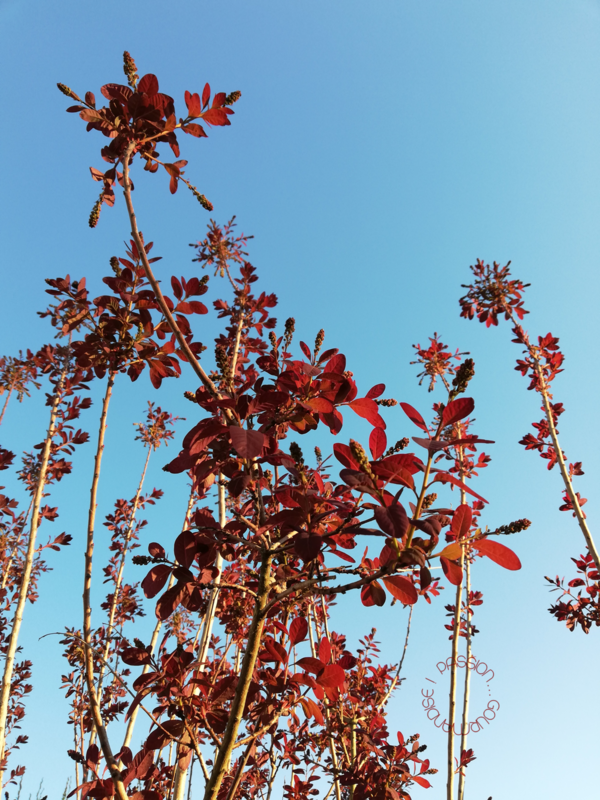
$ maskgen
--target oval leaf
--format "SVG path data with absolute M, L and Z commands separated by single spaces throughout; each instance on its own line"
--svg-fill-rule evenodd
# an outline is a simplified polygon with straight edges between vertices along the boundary
M 171 566 L 164 564 L 159 564 L 152 568 L 143 580 L 141 584 L 144 593 L 147 598 L 152 598 L 160 592 L 166 583 L 171 573 Z
M 341 688 L 343 686 L 345 679 L 345 674 L 343 669 L 337 664 L 329 664 L 319 673 L 316 680 L 318 684 L 324 688 L 329 689 Z
M 349 403 L 350 407 L 360 416 L 366 419 L 373 426 L 385 429 L 386 423 L 380 415 L 378 406 L 373 399 L 363 397 L 365 398 L 359 398 Z
M 387 444 L 387 438 L 384 429 L 376 426 L 372 431 L 369 438 L 369 447 L 374 460 L 378 460 L 385 452 Z
M 305 640 L 308 632 L 308 624 L 306 618 L 300 617 L 294 619 L 290 625 L 289 632 L 289 637 L 291 645 L 293 646 Z
M 452 561 L 442 556 L 440 559 L 442 568 L 449 582 L 455 585 L 459 585 L 462 581 L 463 573 L 461 566 Z
M 265 435 L 259 431 L 253 430 L 248 430 L 238 427 L 232 427 L 229 430 L 232 445 L 240 457 L 249 459 L 257 457 L 261 454 L 265 443 Z
M 474 409 L 474 399 L 466 397 L 464 398 L 459 398 L 449 403 L 445 408 L 442 415 L 442 424 L 444 427 L 468 416 Z
M 409 404 L 401 402 L 399 405 L 413 423 L 426 432 L 428 432 L 427 426 L 424 420 L 417 410 Z
M 452 533 L 459 539 L 466 537 L 470 529 L 472 521 L 472 510 L 468 504 L 461 504 L 456 510 L 453 516 L 451 530 Z M 446 556 L 452 558 L 456 556 Z
M 517 555 L 511 549 L 500 543 L 487 539 L 482 539 L 477 541 L 473 542 L 473 547 L 499 565 L 506 569 L 513 570 L 517 570 L 521 569 L 521 563 Z
M 392 596 L 401 602 L 405 605 L 412 605 L 416 603 L 418 599 L 418 594 L 416 588 L 408 578 L 400 576 L 390 576 L 383 579 L 384 584 Z

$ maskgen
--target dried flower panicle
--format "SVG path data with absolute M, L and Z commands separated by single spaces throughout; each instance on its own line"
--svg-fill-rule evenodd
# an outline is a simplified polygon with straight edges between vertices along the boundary
M 409 445 L 409 439 L 405 437 L 395 443 L 396 444 L 391 447 L 385 452 L 384 457 L 387 457 L 403 450 Z
M 124 73 L 127 77 L 128 83 L 131 88 L 135 89 L 139 79 L 137 68 L 134 60 L 128 51 L 124 51 L 123 58 L 124 63 L 123 65 Z
M 525 530 L 530 527 L 531 521 L 525 518 L 517 520 L 505 525 L 500 526 L 488 535 L 511 535 Z
M 228 94 L 224 101 L 224 106 L 230 106 L 237 102 L 241 98 L 242 94 L 241 91 L 237 90 Z
M 324 329 L 320 329 L 318 333 L 315 340 L 314 355 L 316 361 L 317 356 L 320 351 L 324 341 L 325 333 Z
M 434 492 L 426 495 L 423 500 L 422 506 L 422 510 L 426 510 L 430 508 L 436 500 L 438 495 Z
M 474 363 L 473 359 L 467 358 L 458 368 L 452 382 L 452 390 L 450 393 L 450 399 L 455 399 L 460 394 L 464 393 L 469 383 L 475 374 Z
M 295 330 L 295 318 L 291 317 L 286 320 L 284 329 L 283 350 L 285 352 L 289 352 Z

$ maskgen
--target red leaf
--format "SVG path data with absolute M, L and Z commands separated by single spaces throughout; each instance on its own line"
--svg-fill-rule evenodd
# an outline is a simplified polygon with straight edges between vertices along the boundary
M 345 679 L 345 674 L 343 669 L 337 664 L 328 664 L 318 675 L 316 679 L 318 684 L 324 688 L 329 689 L 341 688 L 343 686 Z
M 263 641 L 264 649 L 259 655 L 260 660 L 264 662 L 272 661 L 277 663 L 281 662 L 286 663 L 288 656 L 287 652 L 283 646 L 277 642 L 272 637 L 268 637 Z
M 230 125 L 231 124 L 228 117 L 227 110 L 220 108 L 211 108 L 204 112 L 202 116 L 202 119 L 211 125 L 220 126 Z
M 308 625 L 307 620 L 303 617 L 298 617 L 293 620 L 289 628 L 289 639 L 292 646 L 294 646 L 300 642 L 304 641 L 308 632 Z
M 370 434 L 369 442 L 369 446 L 373 459 L 376 460 L 380 458 L 385 452 L 387 443 L 387 438 L 384 430 L 379 427 L 375 427 Z
M 201 107 L 200 98 L 198 93 L 191 94 L 190 92 L 186 91 L 185 94 L 185 100 L 188 111 L 189 117 L 198 117 L 201 112 Z
M 331 646 L 328 639 L 325 636 L 321 641 L 319 645 L 318 656 L 319 660 L 326 664 L 330 663 L 331 657 Z
M 183 290 L 180 282 L 175 276 L 171 276 L 171 284 L 175 297 L 180 301 L 183 295 Z
M 383 579 L 384 584 L 392 596 L 400 601 L 405 605 L 412 605 L 418 601 L 418 594 L 416 589 L 412 582 L 407 578 L 400 576 L 391 576 Z
M 349 446 L 341 443 L 337 443 L 333 445 L 333 451 L 335 456 L 346 468 L 358 470 L 359 465 L 355 462 L 350 449 Z
M 202 126 L 196 123 L 188 123 L 181 128 L 184 132 L 197 138 L 201 138 L 203 137 L 207 138 L 207 134 Z
M 424 788 L 430 788 L 431 786 L 430 782 L 426 779 L 418 775 L 415 775 L 411 776 L 412 780 L 417 783 Z
M 361 600 L 363 604 L 368 607 L 375 605 L 384 606 L 386 597 L 385 591 L 377 581 L 374 581 L 373 583 L 365 585 L 361 591 Z
M 310 362 L 312 355 L 310 349 L 302 340 L 300 343 L 300 347 L 302 351 L 306 357 Z
M 326 373 L 332 373 L 341 374 L 345 371 L 346 367 L 346 357 L 342 354 L 336 354 L 329 360 L 325 366 L 323 371 Z
M 454 562 L 449 560 L 442 556 L 440 559 L 442 568 L 449 582 L 455 585 L 459 585 L 462 581 L 463 573 L 462 568 Z
M 146 650 L 141 648 L 130 647 L 124 649 L 121 654 L 121 660 L 128 665 L 136 666 L 149 664 L 151 660 L 150 654 Z
M 473 411 L 475 403 L 474 405 L 474 399 L 465 397 L 466 398 L 459 398 L 449 403 L 445 408 L 442 415 L 442 423 L 444 427 L 468 416 Z
M 472 521 L 472 510 L 467 504 L 463 504 L 458 507 L 454 513 L 452 521 L 451 532 L 459 539 L 464 538 L 468 533 L 470 529 Z
M 517 570 L 521 569 L 521 563 L 517 555 L 511 549 L 500 543 L 487 539 L 481 539 L 473 542 L 473 547 L 499 565 L 510 570 Z
M 165 592 L 159 599 L 156 606 L 155 611 L 157 618 L 164 621 L 173 613 L 182 600 L 186 593 L 186 584 L 177 583 Z
M 181 533 L 175 541 L 174 552 L 176 558 L 179 564 L 188 569 L 193 563 L 196 552 L 196 543 L 194 535 L 189 529 Z
M 320 708 L 313 700 L 309 698 L 305 698 L 309 708 L 315 720 L 320 726 L 325 724 L 323 716 Z
M 164 564 L 160 564 L 153 567 L 143 580 L 141 584 L 144 593 L 147 598 L 152 598 L 160 592 L 166 583 L 171 573 L 171 566 Z
M 441 472 L 436 474 L 433 482 L 450 483 L 461 489 L 485 503 L 489 503 L 484 498 L 469 488 L 465 483 L 445 472 Z
M 166 558 L 166 554 L 164 548 L 158 543 L 153 542 L 148 545 L 148 550 L 149 554 L 153 557 L 158 556 L 162 558 Z
M 395 538 L 402 539 L 408 528 L 408 520 L 406 512 L 404 508 L 401 504 L 396 502 L 388 507 L 377 506 L 374 511 L 375 518 L 381 530 L 391 537 Z
M 385 390 L 385 384 L 378 384 L 373 387 L 367 392 L 366 397 L 373 399 L 378 398 Z
M 306 671 L 311 672 L 315 674 L 319 674 L 324 668 L 325 664 L 316 658 L 310 657 L 304 657 L 297 662 L 297 666 Z
M 151 750 L 160 749 L 170 738 L 177 739 L 182 735 L 185 728 L 183 720 L 167 720 L 161 723 L 161 727 L 153 730 L 148 736 L 144 745 L 144 749 Z
M 378 406 L 374 400 L 365 397 L 354 400 L 348 405 L 360 416 L 366 419 L 371 425 L 384 429 L 386 428 L 386 423 L 380 415 L 379 413 Z
M 150 73 L 141 78 L 136 89 L 140 92 L 146 93 L 147 95 L 152 96 L 157 94 L 159 89 L 159 85 L 157 77 Z
M 257 457 L 261 454 L 265 443 L 265 435 L 259 431 L 253 430 L 248 430 L 241 428 L 232 426 L 229 430 L 231 441 L 233 447 L 240 457 L 249 459 Z
M 204 108 L 208 104 L 210 97 L 211 90 L 210 89 L 210 85 L 206 82 L 202 95 L 202 105 Z
M 334 412 L 334 407 L 330 400 L 323 397 L 315 397 L 302 402 L 302 405 L 312 411 L 325 414 Z
M 426 432 L 428 432 L 427 426 L 424 420 L 417 410 L 409 404 L 401 402 L 399 405 L 407 415 L 412 422 L 420 428 Z

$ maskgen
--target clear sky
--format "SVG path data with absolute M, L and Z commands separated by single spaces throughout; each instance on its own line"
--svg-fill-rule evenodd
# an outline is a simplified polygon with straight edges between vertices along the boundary
M 59 80 L 80 93 L 122 80 L 122 51 L 128 48 L 142 72 L 154 72 L 180 104 L 184 90 L 199 91 L 207 80 L 216 90 L 243 91 L 231 128 L 211 130 L 209 140 L 185 140 L 186 176 L 213 201 L 219 222 L 237 214 L 241 229 L 256 236 L 250 250 L 264 289 L 278 293 L 280 321 L 295 315 L 300 338 L 310 341 L 323 326 L 328 347 L 340 346 L 363 389 L 385 380 L 390 395 L 427 411 L 432 398 L 416 384 L 411 345 L 438 331 L 449 345 L 472 352 L 478 373 L 472 386 L 479 433 L 497 442 L 477 489 L 491 501 L 486 523 L 492 526 L 527 516 L 534 525 L 512 542 L 524 565 L 519 574 L 479 564 L 474 582 L 487 601 L 477 613 L 476 655 L 492 667 L 500 711 L 487 730 L 471 739 L 478 759 L 468 769 L 467 799 L 592 797 L 598 783 L 590 768 L 598 756 L 598 631 L 570 633 L 549 616 L 544 574 L 572 574 L 569 558 L 582 552 L 582 539 L 573 519 L 560 511 L 559 477 L 517 442 L 540 416 L 539 403 L 513 368 L 518 352 L 505 326 L 491 331 L 460 319 L 457 301 L 474 259 L 513 261 L 513 271 L 528 282 L 529 331 L 559 335 L 566 355 L 566 372 L 555 382 L 555 397 L 568 408 L 560 423 L 563 446 L 571 460 L 582 460 L 586 475 L 578 481 L 592 530 L 598 529 L 596 424 L 599 383 L 596 351 L 600 201 L 600 3 L 596 0 L 370 0 L 238 0 L 170 2 L 0 0 L 2 140 L 0 350 L 8 355 L 48 340 L 48 325 L 34 314 L 46 305 L 44 277 L 86 275 L 94 291 L 128 231 L 122 197 L 92 232 L 86 222 L 99 187 L 90 180 L 88 166 L 101 167 L 99 134 L 88 134 L 55 87 Z M 43 780 L 50 799 L 58 796 L 70 771 L 67 708 L 58 686 L 66 669 L 56 637 L 38 638 L 65 625 L 80 625 L 85 503 L 91 472 L 91 444 L 76 456 L 77 471 L 52 494 L 62 516 L 41 537 L 67 530 L 76 539 L 69 551 L 49 557 L 54 570 L 42 578 L 42 602 L 28 609 L 22 636 L 25 655 L 34 659 L 34 691 L 28 700 L 25 797 Z M 402 689 L 393 703 L 391 724 L 407 733 L 420 732 L 434 766 L 444 767 L 445 738 L 424 716 L 419 692 L 449 650 L 443 605 L 451 601 L 447 589 L 432 607 L 417 605 Z M 103 518 L 119 495 L 133 496 L 144 453 L 125 446 L 149 398 L 190 419 L 194 411 L 181 397 L 195 383 L 189 375 L 155 396 L 145 381 L 120 387 L 111 415 L 99 514 Z M 165 176 L 138 176 L 137 211 L 146 239 L 153 239 L 165 273 L 192 274 L 190 243 L 202 237 L 208 217 L 184 190 L 170 197 Z M 354 641 L 375 625 L 387 659 L 398 658 L 407 613 L 395 608 L 364 609 L 355 598 L 336 611 L 335 625 Z M 163 488 L 167 495 L 150 514 L 152 538 L 167 541 L 183 514 L 185 487 L 178 477 L 161 472 L 165 451 L 155 456 L 148 484 Z M 19 453 L 42 439 L 47 416 L 40 396 L 10 408 L 0 436 L 3 445 Z M 398 408 L 387 413 L 392 440 L 414 433 Z M 444 777 L 441 771 L 432 790 L 415 789 L 414 798 L 441 798 Z M 202 339 L 209 344 L 215 323 L 202 320 Z M 343 433 L 364 435 L 366 429 L 353 422 Z M 95 433 L 96 419 L 90 411 L 82 424 Z

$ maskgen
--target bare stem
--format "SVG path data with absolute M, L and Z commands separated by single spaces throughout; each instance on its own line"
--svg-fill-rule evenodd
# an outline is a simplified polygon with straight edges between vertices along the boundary
M 389 700 L 399 680 L 408 645 L 413 610 L 414 606 L 411 605 L 408 618 L 406 636 L 402 655 L 395 675 L 386 694 L 377 707 L 379 710 L 385 706 Z
M 137 706 L 129 719 L 122 748 L 129 747 L 131 742 L 138 713 L 138 708 Z M 150 653 L 154 654 L 162 626 L 162 620 L 157 620 L 150 642 Z M 194 491 L 192 486 L 183 525 L 182 530 L 186 529 L 188 525 L 190 516 L 194 503 Z M 150 664 L 145 664 L 141 674 L 145 674 L 150 671 Z M 170 582 L 167 588 L 171 588 L 174 583 L 175 579 L 171 576 Z
M 272 583 L 271 569 L 273 555 L 266 553 L 261 565 L 256 602 L 250 627 L 248 632 L 247 643 L 236 691 L 231 707 L 227 725 L 222 737 L 222 742 L 217 752 L 211 777 L 206 787 L 204 800 L 216 800 L 222 782 L 228 768 L 241 722 L 245 705 L 260 647 L 260 643 L 265 621 L 269 589 Z
M 115 378 L 115 373 L 109 373 L 108 380 L 101 413 L 93 479 L 90 492 L 90 504 L 88 518 L 87 543 L 85 555 L 85 572 L 83 598 L 83 610 L 84 614 L 83 629 L 85 668 L 85 675 L 93 721 L 105 760 L 114 785 L 115 791 L 120 800 L 128 800 L 128 796 L 122 781 L 117 761 L 114 757 L 103 721 L 94 677 L 94 657 L 91 644 L 92 635 L 91 622 L 91 588 L 95 522 L 97 495 L 104 444 L 108 409 Z
M 105 663 L 108 659 L 110 648 L 110 638 L 113 630 L 120 589 L 123 577 L 126 559 L 132 534 L 136 514 L 152 450 L 152 447 L 149 446 L 143 469 L 134 500 L 124 539 L 123 549 L 114 588 L 114 591 L 109 612 L 109 617 L 106 632 L 106 640 L 102 663 L 97 685 L 99 694 L 101 693 L 103 677 L 105 672 Z
M 123 166 L 123 182 L 125 199 L 131 226 L 132 236 L 134 240 L 147 277 L 155 294 L 158 304 L 188 361 L 201 382 L 213 397 L 220 398 L 219 392 L 200 364 L 189 346 L 167 304 L 150 265 L 139 231 L 131 194 L 132 185 L 129 176 L 130 161 L 136 144 L 131 143 L 126 150 L 122 160 Z M 225 409 L 224 413 L 230 420 L 232 416 L 229 409 Z
M 7 393 L 6 399 L 3 405 L 2 411 L 0 414 L 0 426 L 1 424 L 4 416 L 11 396 L 14 388 L 14 384 L 11 384 L 10 388 Z
M 559 442 L 553 415 L 551 410 L 548 389 L 537 354 L 530 349 L 531 354 L 534 360 L 543 402 L 543 406 L 554 449 L 565 488 L 586 543 L 588 549 L 594 561 L 596 569 L 600 571 L 600 556 L 573 487 L 566 463 Z
M 41 457 L 39 472 L 33 503 L 28 545 L 23 566 L 23 570 L 17 603 L 12 623 L 12 628 L 6 654 L 0 696 L 0 763 L 4 757 L 6 746 L 8 707 L 10 698 L 15 656 L 17 651 L 19 635 L 29 588 L 35 555 L 36 538 L 40 520 L 39 511 L 44 494 L 48 469 L 59 406 L 63 395 L 63 388 L 69 364 L 68 355 L 65 355 L 64 365 L 56 387 L 50 414 L 49 426 L 47 432 Z M 2 775 L 0 771 L 0 786 Z
M 466 660 L 465 677 L 463 707 L 461 730 L 460 754 L 466 750 L 469 721 L 468 723 L 470 691 L 470 675 L 469 660 L 471 656 L 471 617 L 469 604 L 470 588 L 470 561 L 468 551 L 465 556 L 465 562 L 466 584 L 465 588 L 466 594 L 466 611 L 467 627 Z M 463 769 L 459 772 L 458 800 L 464 800 L 464 793 L 466 776 Z
M 456 661 L 458 654 L 458 647 L 460 635 L 460 621 L 463 583 L 462 578 L 456 589 L 454 624 L 452 644 L 452 658 L 450 679 L 449 702 L 449 714 L 448 751 L 447 764 L 448 770 L 447 793 L 447 800 L 453 800 L 454 796 L 454 728 L 456 705 Z M 461 557 L 461 567 L 463 567 L 464 561 L 464 548 Z

